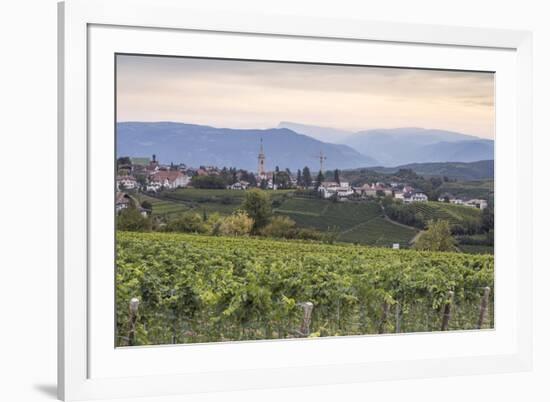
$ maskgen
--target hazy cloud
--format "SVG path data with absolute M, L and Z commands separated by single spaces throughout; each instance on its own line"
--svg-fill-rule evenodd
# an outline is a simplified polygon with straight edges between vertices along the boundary
M 412 126 L 453 130 L 489 138 L 494 138 L 494 78 L 492 73 L 326 65 L 165 57 L 117 56 L 117 113 L 119 121 L 178 121 L 224 127 L 247 128 L 263 128 L 274 127 L 282 120 L 350 130 Z

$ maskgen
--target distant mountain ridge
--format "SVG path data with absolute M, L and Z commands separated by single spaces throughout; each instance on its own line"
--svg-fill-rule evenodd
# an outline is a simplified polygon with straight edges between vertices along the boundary
M 410 169 L 419 175 L 427 177 L 434 176 L 446 176 L 451 179 L 470 181 L 475 180 L 494 179 L 494 160 L 483 160 L 469 163 L 457 162 L 418 163 L 404 165 L 390 168 L 384 167 L 374 167 L 369 169 L 380 173 L 389 174 L 395 173 L 400 169 Z
M 294 170 L 308 166 L 314 171 L 318 171 L 320 151 L 326 158 L 324 169 L 347 169 L 378 166 L 389 167 L 420 163 L 454 162 L 464 163 L 494 159 L 494 141 L 450 131 L 418 128 L 406 128 L 367 130 L 352 134 L 341 130 L 282 122 L 279 126 L 290 125 L 296 130 L 309 131 L 311 135 L 297 132 L 288 128 L 258 129 L 233 129 L 172 122 L 122 122 L 117 124 L 117 152 L 119 156 L 141 157 L 155 154 L 164 163 L 185 163 L 190 166 L 211 165 L 243 168 L 256 171 L 260 140 L 263 140 L 269 171 L 277 166 Z M 322 142 L 316 136 L 340 136 L 340 143 Z
M 362 153 L 376 156 L 383 166 L 396 166 L 411 163 L 444 162 L 468 162 L 494 159 L 494 141 L 451 131 L 419 128 L 401 128 L 397 129 L 381 129 L 361 131 L 345 139 L 345 143 Z
M 342 169 L 360 166 L 374 166 L 380 164 L 377 160 L 361 154 L 347 145 L 326 143 L 285 128 L 267 129 L 239 129 L 217 128 L 208 126 L 173 122 L 119 122 L 117 126 L 117 155 L 134 157 L 154 155 L 163 163 L 184 163 L 190 166 L 210 165 L 242 168 L 253 171 L 257 170 L 257 158 L 261 140 L 265 151 L 267 170 L 274 170 L 277 165 L 282 169 L 288 168 L 294 170 L 308 166 L 313 171 L 317 171 L 320 165 L 319 156 L 321 151 L 326 158 L 324 169 Z
M 299 133 L 320 139 L 327 138 L 336 143 L 345 143 L 361 153 L 379 161 L 384 166 L 397 166 L 412 163 L 445 162 L 468 162 L 494 159 L 494 141 L 452 131 L 411 127 L 388 129 L 378 129 L 366 130 L 353 133 L 348 131 L 289 122 L 280 122 L 279 127 L 290 128 Z

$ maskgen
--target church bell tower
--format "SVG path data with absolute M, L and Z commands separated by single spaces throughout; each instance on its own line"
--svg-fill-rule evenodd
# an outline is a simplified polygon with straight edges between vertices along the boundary
M 258 156 L 258 174 L 261 178 L 265 178 L 266 174 L 265 167 L 265 156 L 263 146 L 263 139 L 261 139 L 260 144 L 260 150 Z

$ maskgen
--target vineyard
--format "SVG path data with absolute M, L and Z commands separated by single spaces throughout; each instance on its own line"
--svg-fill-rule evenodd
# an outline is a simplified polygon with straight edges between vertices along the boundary
M 421 213 L 425 221 L 434 220 L 446 220 L 453 224 L 459 224 L 469 219 L 479 219 L 481 215 L 481 211 L 479 209 L 470 207 L 439 202 L 425 202 L 421 203 L 413 203 L 409 204 L 415 213 Z
M 275 210 L 276 213 L 288 216 L 296 222 L 298 226 L 323 231 L 328 231 L 332 230 L 338 233 L 337 240 L 344 242 L 361 243 L 376 246 L 390 247 L 393 243 L 398 243 L 403 247 L 407 247 L 410 241 L 416 234 L 414 229 L 395 224 L 383 218 L 383 213 L 379 204 L 375 202 L 358 202 L 336 203 L 320 199 L 306 199 L 294 197 L 285 199 L 279 208 Z
M 493 288 L 493 256 L 423 252 L 340 244 L 329 245 L 320 243 L 237 237 L 218 237 L 187 234 L 117 232 L 116 300 L 117 346 L 208 342 L 386 333 L 485 328 L 493 328 L 493 313 L 492 293 L 488 298 L 488 290 Z M 487 308 L 486 318 L 480 318 L 480 307 L 485 304 Z

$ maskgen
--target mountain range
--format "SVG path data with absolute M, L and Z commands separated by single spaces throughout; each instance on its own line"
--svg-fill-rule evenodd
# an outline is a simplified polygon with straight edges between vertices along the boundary
M 391 168 L 385 167 L 373 167 L 368 169 L 377 172 L 387 174 L 393 174 L 397 172 L 401 169 L 409 169 L 421 176 L 427 177 L 436 176 L 440 177 L 445 176 L 451 179 L 470 181 L 492 179 L 494 178 L 494 160 L 483 160 L 469 163 L 461 162 L 447 162 L 425 163 L 414 163 Z
M 288 168 L 294 170 L 308 166 L 314 171 L 318 170 L 320 152 L 326 157 L 324 169 L 347 169 L 378 166 L 387 167 L 419 163 L 454 162 L 470 162 L 494 159 L 494 141 L 451 131 L 417 128 L 378 129 L 355 132 L 282 121 L 276 129 L 233 129 L 172 122 L 119 122 L 117 126 L 117 156 L 141 157 L 155 154 L 162 163 L 185 163 L 190 166 L 212 165 L 256 170 L 260 142 L 263 142 L 268 170 L 273 170 L 277 164 L 281 169 Z
M 184 163 L 190 166 L 201 166 L 236 167 L 256 171 L 261 141 L 265 151 L 267 170 L 273 170 L 277 166 L 294 170 L 309 166 L 313 171 L 317 171 L 320 163 L 319 156 L 321 152 L 326 158 L 324 169 L 340 169 L 379 165 L 378 161 L 362 154 L 346 145 L 326 143 L 285 128 L 278 128 L 261 130 L 257 129 L 232 129 L 182 123 L 164 122 L 122 122 L 117 124 L 117 155 L 134 157 L 154 155 L 164 163 Z
M 278 126 L 292 129 L 298 132 L 318 139 L 318 135 L 327 140 L 338 143 L 345 143 L 364 155 L 368 155 L 380 162 L 381 166 L 396 166 L 413 163 L 442 162 L 469 162 L 494 159 L 494 141 L 461 133 L 443 130 L 418 128 L 373 129 L 352 133 L 329 128 L 286 122 L 282 122 Z

